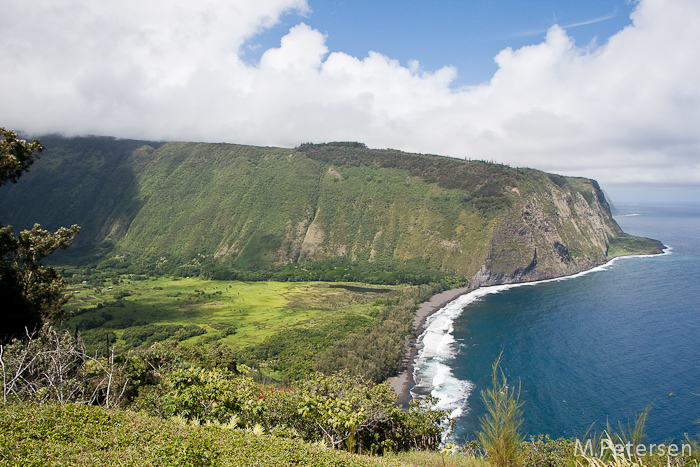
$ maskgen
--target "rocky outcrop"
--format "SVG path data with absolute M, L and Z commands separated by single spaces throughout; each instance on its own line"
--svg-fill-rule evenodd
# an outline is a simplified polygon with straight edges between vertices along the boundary
M 611 240 L 625 235 L 612 217 L 609 206 L 602 191 L 594 180 L 556 176 L 550 174 L 540 179 L 541 184 L 530 190 L 518 190 L 527 194 L 518 197 L 512 209 L 500 217 L 490 241 L 489 250 L 479 270 L 471 277 L 470 288 L 483 286 L 527 282 L 553 278 L 577 273 L 604 263 L 608 260 L 608 250 Z

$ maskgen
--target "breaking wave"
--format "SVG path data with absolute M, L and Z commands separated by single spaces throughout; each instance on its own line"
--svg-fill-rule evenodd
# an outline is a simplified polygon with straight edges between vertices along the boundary
M 475 387 L 473 382 L 456 378 L 451 367 L 460 346 L 453 337 L 453 324 L 467 306 L 485 296 L 513 288 L 573 279 L 588 274 L 607 270 L 613 267 L 614 262 L 621 259 L 635 257 L 648 257 L 661 255 L 636 255 L 615 258 L 602 265 L 573 275 L 539 281 L 483 287 L 461 296 L 444 306 L 427 319 L 424 331 L 417 340 L 418 352 L 414 360 L 414 386 L 411 390 L 411 396 L 423 401 L 429 394 L 437 399 L 435 408 L 450 411 L 450 418 L 456 418 L 468 412 L 469 408 L 468 401 Z M 671 254 L 672 247 L 665 247 L 663 255 Z

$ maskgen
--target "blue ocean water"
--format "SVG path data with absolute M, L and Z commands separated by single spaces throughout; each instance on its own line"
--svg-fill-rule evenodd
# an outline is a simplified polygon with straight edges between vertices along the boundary
M 626 233 L 658 239 L 671 248 L 665 256 L 621 258 L 593 271 L 567 279 L 514 287 L 486 288 L 462 297 L 433 316 L 422 338 L 424 349 L 416 359 L 416 396 L 430 392 L 440 399 L 440 406 L 451 410 L 457 421 L 453 437 L 458 442 L 473 438 L 484 410 L 479 391 L 490 386 L 491 364 L 503 352 L 502 366 L 511 384 L 521 386 L 524 415 L 523 430 L 528 434 L 548 434 L 553 437 L 581 437 L 590 429 L 601 431 L 609 421 L 612 425 L 632 423 L 635 415 L 651 405 L 646 425 L 649 441 L 681 440 L 685 432 L 695 436 L 700 430 L 696 423 L 700 414 L 700 204 L 668 204 L 664 205 L 623 205 L 618 208 L 634 214 L 615 218 Z

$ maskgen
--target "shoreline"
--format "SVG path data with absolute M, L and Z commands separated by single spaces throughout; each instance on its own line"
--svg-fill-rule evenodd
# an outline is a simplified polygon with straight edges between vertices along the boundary
M 482 285 L 477 287 L 470 286 L 444 291 L 433 296 L 427 301 L 422 303 L 416 311 L 413 322 L 414 336 L 409 343 L 404 358 L 403 369 L 398 375 L 388 379 L 387 381 L 397 395 L 396 404 L 407 409 L 412 398 L 411 389 L 416 385 L 413 376 L 415 359 L 421 347 L 418 343 L 418 339 L 425 330 L 425 323 L 429 317 L 448 304 L 463 295 L 487 286 Z M 559 280 L 592 272 L 596 269 L 611 264 L 616 260 L 625 258 L 662 256 L 669 254 L 672 248 L 665 245 L 661 253 L 645 253 L 617 256 L 609 259 L 601 264 L 593 265 L 587 269 L 568 275 L 532 281 L 516 282 L 508 284 L 493 284 L 497 285 L 521 285 Z
M 404 357 L 404 368 L 398 375 L 387 380 L 387 381 L 397 394 L 397 405 L 407 407 L 412 397 L 410 392 L 415 384 L 413 376 L 415 358 L 418 354 L 419 348 L 417 340 L 424 330 L 425 324 L 428 318 L 442 308 L 459 297 L 474 290 L 472 287 L 462 287 L 441 292 L 433 296 L 427 301 L 422 303 L 416 311 L 413 322 L 414 332 L 414 336 L 409 343 L 407 351 Z

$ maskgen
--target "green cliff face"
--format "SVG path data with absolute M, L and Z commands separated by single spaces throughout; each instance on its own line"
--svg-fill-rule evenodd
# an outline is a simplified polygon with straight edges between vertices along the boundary
M 410 263 L 472 280 L 473 285 L 540 279 L 574 273 L 605 261 L 612 241 L 616 251 L 630 253 L 642 243 L 624 234 L 612 218 L 608 204 L 596 181 L 547 174 L 539 171 L 437 156 L 409 154 L 393 150 L 371 150 L 358 143 L 308 144 L 292 149 L 197 143 L 158 143 L 96 138 L 43 137 L 46 151 L 20 184 L 0 190 L 0 219 L 18 230 L 38 222 L 48 228 L 76 223 L 84 227 L 67 260 L 140 264 L 156 270 L 172 265 L 214 265 L 242 270 L 269 269 L 336 259 L 392 265 Z

